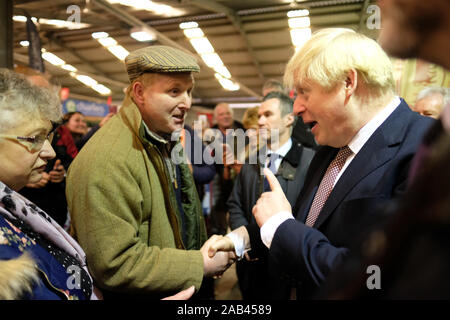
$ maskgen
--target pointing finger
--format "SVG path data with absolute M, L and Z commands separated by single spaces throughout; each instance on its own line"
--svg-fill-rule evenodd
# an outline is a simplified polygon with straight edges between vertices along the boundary
M 264 173 L 269 183 L 270 187 L 272 191 L 282 191 L 282 189 L 277 178 L 275 176 L 272 171 L 267 168 L 265 168 L 264 171 Z
M 57 169 L 60 164 L 61 164 L 61 160 L 59 159 L 58 158 L 55 162 L 54 167 L 54 169 Z

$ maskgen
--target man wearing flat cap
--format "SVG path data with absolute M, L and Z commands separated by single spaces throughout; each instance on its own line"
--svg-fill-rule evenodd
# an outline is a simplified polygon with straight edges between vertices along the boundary
M 207 252 L 213 237 L 206 242 L 206 230 L 193 178 L 187 164 L 182 161 L 173 162 L 171 155 L 179 142 L 172 137 L 183 128 L 185 116 L 191 106 L 191 94 L 194 84 L 192 72 L 199 72 L 199 67 L 192 56 L 175 48 L 164 46 L 150 46 L 130 53 L 125 60 L 130 82 L 125 99 L 119 112 L 92 137 L 72 163 L 68 173 L 67 197 L 72 220 L 72 231 L 86 252 L 89 269 L 98 287 L 103 289 L 104 298 L 160 298 L 191 287 L 200 288 L 204 276 L 220 275 L 233 260 L 233 256 L 226 254 L 209 259 Z

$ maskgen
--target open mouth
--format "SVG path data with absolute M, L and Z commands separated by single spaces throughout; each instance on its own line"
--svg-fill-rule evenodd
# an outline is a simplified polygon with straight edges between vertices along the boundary
M 37 171 L 42 172 L 46 169 L 46 165 L 43 165 L 37 168 L 36 169 Z
M 184 114 L 176 114 L 178 115 L 173 115 L 173 117 L 177 119 L 182 121 L 183 119 L 184 121 Z
M 313 127 L 318 123 L 315 121 L 310 121 L 312 122 L 305 123 L 307 127 L 311 130 L 313 129 Z

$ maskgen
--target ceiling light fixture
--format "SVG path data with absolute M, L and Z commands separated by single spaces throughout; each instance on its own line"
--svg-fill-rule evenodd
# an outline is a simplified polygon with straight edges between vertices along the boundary
M 130 52 L 120 45 L 118 45 L 116 40 L 114 38 L 110 37 L 108 33 L 104 32 L 95 32 L 90 35 L 95 39 L 104 47 L 120 60 L 124 60 L 129 53 Z
M 77 29 L 86 28 L 92 26 L 89 24 L 83 23 L 79 23 L 63 20 L 53 19 L 49 19 L 41 18 L 37 19 L 36 17 L 31 17 L 31 20 L 35 23 L 50 25 L 60 28 Z M 13 20 L 17 22 L 25 22 L 27 21 L 27 17 L 25 16 L 13 16 Z
M 163 4 L 156 3 L 152 1 L 148 0 L 108 0 L 109 3 L 116 4 L 120 4 L 126 6 L 135 8 L 133 9 L 150 11 L 160 15 L 167 16 L 173 16 L 185 14 L 183 10 L 176 9 L 171 6 Z
M 202 59 L 208 67 L 212 68 L 215 72 L 215 76 L 221 85 L 225 90 L 234 91 L 239 90 L 240 86 L 236 83 L 230 80 L 231 74 L 224 64 L 220 57 L 214 50 L 212 45 L 199 26 L 197 22 L 190 21 L 192 22 L 184 22 L 179 24 L 180 29 L 182 29 L 184 34 L 189 40 L 191 44 L 194 48 L 200 55 Z
M 310 10 L 304 9 L 302 10 L 292 10 L 287 13 L 288 18 L 288 22 L 290 29 L 291 40 L 297 51 L 307 41 L 311 38 L 311 33 L 309 11 Z
M 130 36 L 137 40 L 138 41 L 143 42 L 156 41 L 157 38 L 157 34 L 151 30 L 149 29 L 137 28 L 133 28 L 130 33 Z

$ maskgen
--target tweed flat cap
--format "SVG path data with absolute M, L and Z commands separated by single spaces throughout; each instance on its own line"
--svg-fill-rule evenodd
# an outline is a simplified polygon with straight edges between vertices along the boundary
M 132 52 L 125 58 L 125 62 L 129 78 L 131 82 L 145 72 L 154 72 L 158 73 L 173 72 L 199 72 L 200 70 L 195 58 L 191 55 L 173 47 L 165 46 L 150 46 L 148 47 L 142 48 Z

